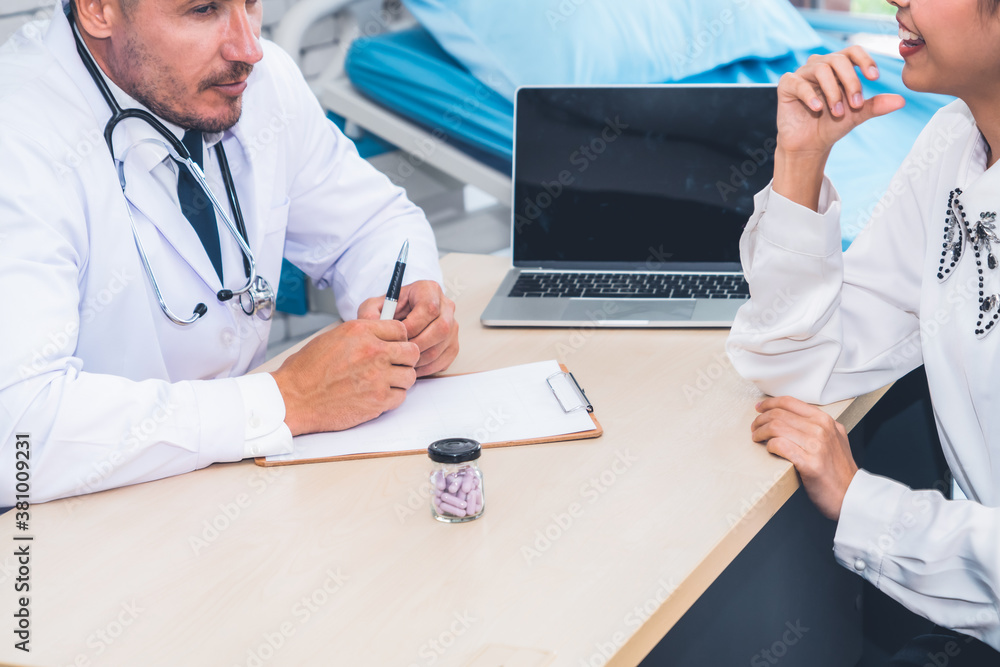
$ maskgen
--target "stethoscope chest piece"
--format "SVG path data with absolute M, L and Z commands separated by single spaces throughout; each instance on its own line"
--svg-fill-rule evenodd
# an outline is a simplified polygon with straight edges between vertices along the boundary
M 270 320 L 273 314 L 275 306 L 275 293 L 269 282 L 264 277 L 257 275 L 249 290 L 239 296 L 240 305 L 244 313 L 248 315 L 256 314 L 258 318 L 264 321 Z

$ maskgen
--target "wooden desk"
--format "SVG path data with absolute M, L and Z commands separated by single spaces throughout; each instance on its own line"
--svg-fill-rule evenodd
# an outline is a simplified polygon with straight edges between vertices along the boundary
M 793 468 L 749 440 L 749 427 L 759 392 L 735 373 L 723 352 L 726 330 L 536 330 L 484 329 L 477 320 L 508 263 L 488 256 L 452 255 L 444 260 L 447 290 L 459 304 L 462 351 L 452 371 L 466 372 L 555 358 L 570 366 L 593 402 L 607 434 L 602 439 L 487 451 L 483 457 L 488 509 L 480 521 L 448 526 L 431 519 L 424 483 L 431 467 L 425 456 L 414 456 L 264 469 L 247 462 L 215 465 L 188 475 L 32 507 L 32 653 L 15 652 L 9 628 L 0 644 L 0 660 L 37 665 L 430 665 L 483 666 L 600 665 L 613 652 L 609 665 L 636 665 L 799 486 Z M 7 547 L 0 571 L 0 616 L 12 627 L 14 561 Z M 852 427 L 877 396 L 827 408 Z M 3 518 L 0 540 L 14 545 L 13 515 Z

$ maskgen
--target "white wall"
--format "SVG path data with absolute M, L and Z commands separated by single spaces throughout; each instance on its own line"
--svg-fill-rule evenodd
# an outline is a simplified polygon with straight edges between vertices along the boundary
M 307 34 L 303 44 L 303 69 L 308 79 L 317 75 L 328 62 L 335 50 L 335 33 L 333 17 L 329 17 L 315 24 Z M 26 22 L 36 19 L 48 18 L 56 0 L 0 0 L 0 43 L 4 42 Z M 263 35 L 269 38 L 274 28 L 290 6 L 299 0 L 263 0 L 264 12 L 264 22 Z
M 336 50 L 335 42 L 336 36 L 334 18 L 330 16 L 314 24 L 307 33 L 303 41 L 302 70 L 307 79 L 317 76 L 330 61 Z M 288 9 L 299 0 L 263 0 L 264 14 L 262 36 L 270 38 L 275 28 Z
M 25 23 L 34 19 L 47 18 L 55 4 L 55 0 L 0 0 L 0 43 L 4 42 Z

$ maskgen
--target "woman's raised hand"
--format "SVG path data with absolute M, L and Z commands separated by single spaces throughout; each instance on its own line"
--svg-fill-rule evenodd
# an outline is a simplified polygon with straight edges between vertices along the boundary
M 867 79 L 874 80 L 880 76 L 877 65 L 868 53 L 859 46 L 853 46 L 837 53 L 811 56 L 806 64 L 794 73 L 787 73 L 781 77 L 778 88 L 778 142 L 786 153 L 825 153 L 856 126 L 872 118 L 896 111 L 905 105 L 905 99 L 898 95 L 884 94 L 864 100 L 861 81 L 855 68 L 859 68 Z
M 816 210 L 826 160 L 834 144 L 849 133 L 853 128 L 870 119 L 896 111 L 906 104 L 900 95 L 882 94 L 865 100 L 856 67 L 870 80 L 879 78 L 878 68 L 871 56 L 859 46 L 853 46 L 837 53 L 811 56 L 806 64 L 795 72 L 783 75 L 778 86 L 778 137 L 775 168 L 774 190 L 788 198 Z

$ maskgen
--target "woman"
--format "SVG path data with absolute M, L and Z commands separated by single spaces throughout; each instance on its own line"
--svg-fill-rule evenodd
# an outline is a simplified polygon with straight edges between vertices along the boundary
M 879 77 L 875 63 L 860 47 L 812 59 L 796 73 L 785 75 L 779 83 L 778 139 L 773 185 L 756 196 L 756 209 L 741 240 L 742 262 L 753 296 L 737 317 L 727 346 L 736 369 L 773 397 L 758 404 L 759 417 L 751 424 L 753 439 L 794 464 L 811 499 L 827 517 L 839 521 L 833 549 L 836 559 L 912 610 L 943 627 L 939 636 L 919 638 L 894 664 L 926 664 L 943 656 L 949 664 L 1000 664 L 1000 514 L 1000 332 L 1000 238 L 995 224 L 1000 200 L 1000 114 L 1000 0 L 895 0 L 900 30 L 904 83 L 913 90 L 948 94 L 960 98 L 935 116 L 920 136 L 866 230 L 841 254 L 838 195 L 823 173 L 832 146 L 861 122 L 902 108 L 904 99 L 890 94 L 864 100 L 858 70 L 869 80 Z M 822 404 L 872 391 L 924 363 L 944 452 L 956 480 L 971 501 L 949 501 L 937 492 L 914 490 L 856 468 L 843 428 L 805 401 Z M 793 307 L 774 308 L 780 291 L 792 289 Z

